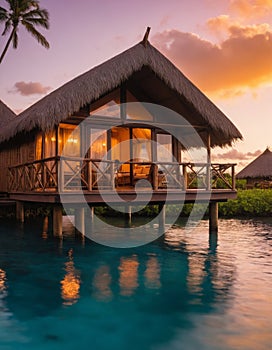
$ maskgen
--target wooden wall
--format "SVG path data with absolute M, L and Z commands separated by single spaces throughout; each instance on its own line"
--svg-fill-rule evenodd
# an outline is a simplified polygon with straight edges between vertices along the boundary
M 8 189 L 8 167 L 30 162 L 35 160 L 35 139 L 34 135 L 26 135 L 26 137 L 18 139 L 14 139 L 0 148 L 0 191 L 6 192 Z

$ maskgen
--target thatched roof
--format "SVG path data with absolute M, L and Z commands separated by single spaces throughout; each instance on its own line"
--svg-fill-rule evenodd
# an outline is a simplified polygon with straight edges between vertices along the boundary
M 5 104 L 0 100 L 0 128 L 2 128 L 5 126 L 15 118 L 16 118 L 16 114 Z
M 239 179 L 252 178 L 263 178 L 272 177 L 272 152 L 271 152 L 268 147 L 264 152 L 249 164 L 242 170 L 237 174 L 237 178 Z
M 129 80 L 143 70 L 151 72 L 152 76 L 149 74 L 152 84 L 149 80 L 147 85 L 140 79 L 147 74 L 142 74 L 137 82 L 138 86 L 143 87 L 148 85 L 148 90 L 153 91 L 154 98 L 161 87 L 162 95 L 167 92 L 167 98 L 161 98 L 168 101 L 167 106 L 180 113 L 181 109 L 181 104 L 186 104 L 191 110 L 191 114 L 195 116 L 197 123 L 202 125 L 209 129 L 211 133 L 211 146 L 219 146 L 230 145 L 234 140 L 243 138 L 241 134 L 228 118 L 161 53 L 148 42 L 145 45 L 141 42 L 102 64 L 79 76 L 65 84 L 36 103 L 20 114 L 16 119 L 12 126 L 8 126 L 0 132 L 0 142 L 6 141 L 20 132 L 27 132 L 37 127 L 43 130 L 48 130 L 53 128 L 53 126 L 65 120 L 78 111 L 85 105 L 97 99 L 117 87 L 122 83 Z M 156 98 L 153 103 L 163 104 Z M 188 120 L 193 124 L 196 120 Z

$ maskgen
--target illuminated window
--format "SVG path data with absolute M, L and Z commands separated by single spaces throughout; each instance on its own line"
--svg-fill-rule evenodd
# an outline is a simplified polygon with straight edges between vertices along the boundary
M 90 155 L 92 159 L 102 159 L 106 156 L 107 152 L 107 131 L 103 129 L 93 129 L 91 130 L 90 139 L 90 146 L 91 144 L 90 151 Z
M 91 108 L 90 113 L 91 116 L 107 117 L 120 118 L 120 91 L 121 90 L 117 89 L 95 102 L 91 104 Z
M 130 140 L 129 129 L 127 128 L 120 128 L 116 127 L 111 129 L 111 155 L 112 159 L 117 160 L 121 162 L 125 162 L 129 160 L 130 160 Z
M 38 160 L 42 159 L 42 133 L 39 133 L 36 138 L 36 149 L 35 151 L 36 155 L 36 159 Z
M 166 134 L 157 134 L 157 160 L 163 162 L 171 162 L 173 161 L 172 148 L 172 135 Z
M 74 125 L 66 124 L 61 124 L 60 126 L 59 133 L 59 137 L 58 141 L 59 143 L 58 147 L 59 151 L 59 154 L 62 154 L 63 156 L 78 157 L 80 156 L 80 128 Z
M 145 108 L 144 104 L 140 102 L 128 91 L 127 92 L 127 96 L 126 115 L 127 119 L 132 120 L 138 120 L 151 121 L 154 119 L 152 114 Z
M 56 132 L 57 131 L 53 130 L 51 131 L 50 131 L 45 134 L 44 149 L 44 158 L 54 157 L 56 154 Z

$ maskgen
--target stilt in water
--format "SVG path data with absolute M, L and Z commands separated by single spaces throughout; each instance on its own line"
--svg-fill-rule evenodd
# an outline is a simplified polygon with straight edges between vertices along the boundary
M 132 207 L 129 205 L 125 207 L 125 215 L 126 225 L 127 227 L 131 227 L 132 223 Z
M 210 202 L 209 207 L 209 233 L 218 233 L 218 203 L 216 202 Z
M 165 204 L 159 204 L 159 233 L 162 234 L 165 232 Z
M 24 206 L 23 202 L 17 201 L 16 204 L 16 218 L 20 223 L 24 223 Z
M 57 205 L 53 207 L 53 232 L 54 236 L 56 236 L 61 237 L 62 235 L 62 207 L 63 206 Z
M 85 214 L 84 207 L 79 207 L 75 209 L 75 223 L 76 233 L 79 233 L 83 235 L 84 237 L 85 233 Z

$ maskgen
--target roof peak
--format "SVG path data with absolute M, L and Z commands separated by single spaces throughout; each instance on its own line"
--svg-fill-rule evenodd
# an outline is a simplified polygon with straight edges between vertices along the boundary
M 141 43 L 142 43 L 144 47 L 146 47 L 148 43 L 148 39 L 151 28 L 152 27 L 147 27 L 145 34 Z

